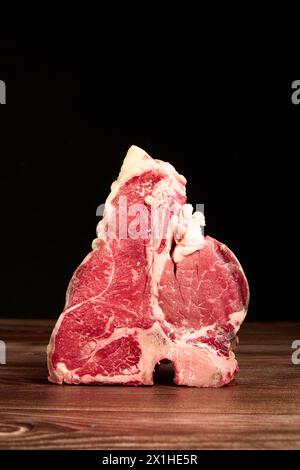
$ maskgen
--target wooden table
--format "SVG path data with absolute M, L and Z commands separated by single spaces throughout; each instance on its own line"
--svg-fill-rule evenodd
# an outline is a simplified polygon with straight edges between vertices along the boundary
M 245 324 L 240 334 L 241 343 L 237 352 L 241 371 L 234 383 L 221 389 L 202 389 L 179 387 L 166 383 L 168 376 L 162 374 L 159 379 L 161 383 L 151 387 L 93 386 L 58 386 L 47 382 L 46 355 L 45 350 L 54 322 L 49 320 L 0 320 L 0 338 L 7 344 L 7 365 L 0 365 L 0 449 L 9 449 L 277 449 L 287 449 L 300 448 L 300 367 L 291 363 L 291 344 L 294 339 L 300 339 L 300 324 Z

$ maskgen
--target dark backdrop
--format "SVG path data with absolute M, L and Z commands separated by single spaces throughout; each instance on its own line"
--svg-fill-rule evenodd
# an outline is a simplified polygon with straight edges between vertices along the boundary
M 207 225 L 206 233 L 225 242 L 238 256 L 248 276 L 252 295 L 248 318 L 254 320 L 295 320 L 299 318 L 296 302 L 297 284 L 296 280 L 298 171 L 300 108 L 291 103 L 291 82 L 300 78 L 298 27 L 289 13 L 242 10 L 232 6 L 194 11 L 173 6 L 168 13 L 144 7 L 129 19 L 116 7 L 114 12 L 81 8 L 21 8 L 12 12 L 3 12 L 0 48 L 0 79 L 7 83 L 7 106 L 0 106 L 1 209 L 1 316 L 20 317 L 56 317 L 63 307 L 65 290 L 73 271 L 89 250 L 97 222 L 96 207 L 105 200 L 111 183 L 116 177 L 127 149 L 132 143 L 141 146 L 153 156 L 170 162 L 188 178 L 187 192 L 190 203 L 205 203 Z

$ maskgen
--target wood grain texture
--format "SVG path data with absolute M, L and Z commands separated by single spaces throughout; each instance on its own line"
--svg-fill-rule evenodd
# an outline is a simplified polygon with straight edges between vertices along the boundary
M 245 324 L 240 334 L 240 344 L 237 353 L 241 371 L 234 383 L 221 389 L 199 389 L 175 386 L 168 383 L 169 373 L 167 369 L 156 378 L 160 383 L 152 387 L 90 386 L 58 386 L 47 382 L 46 355 L 45 350 L 54 322 L 45 320 L 0 320 L 0 338 L 7 344 L 7 365 L 0 365 L 0 449 L 206 449 L 300 449 L 300 367 L 291 363 L 292 341 L 300 338 L 300 324 Z

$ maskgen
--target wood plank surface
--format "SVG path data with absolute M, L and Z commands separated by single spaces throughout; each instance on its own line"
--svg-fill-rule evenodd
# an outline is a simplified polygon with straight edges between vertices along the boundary
M 45 350 L 54 322 L 49 320 L 19 320 L 1 319 L 0 324 L 0 339 L 6 342 L 7 350 L 7 363 L 0 366 L 0 449 L 300 449 L 300 365 L 293 365 L 291 361 L 291 344 L 296 339 L 300 339 L 300 324 L 278 323 L 267 324 L 249 323 L 242 327 L 237 354 L 241 370 L 234 383 L 221 389 L 200 389 L 174 386 L 171 382 L 172 371 L 166 367 L 156 375 L 157 384 L 151 387 L 97 386 L 60 386 L 48 383 Z

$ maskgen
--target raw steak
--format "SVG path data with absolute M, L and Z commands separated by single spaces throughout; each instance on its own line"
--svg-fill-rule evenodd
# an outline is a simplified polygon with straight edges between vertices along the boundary
M 249 297 L 248 284 L 239 262 L 226 246 L 210 237 L 204 237 L 201 230 L 204 220 L 203 213 L 193 212 L 192 206 L 186 204 L 185 189 L 186 180 L 168 163 L 153 159 L 138 147 L 132 146 L 128 152 L 117 180 L 113 184 L 105 206 L 104 216 L 97 228 L 97 238 L 93 241 L 92 250 L 75 272 L 67 290 L 65 307 L 53 331 L 48 348 L 49 381 L 57 383 L 152 385 L 154 367 L 162 360 L 171 361 L 174 367 L 176 384 L 201 387 L 218 387 L 230 383 L 239 367 L 231 347 L 237 332 L 246 315 Z

